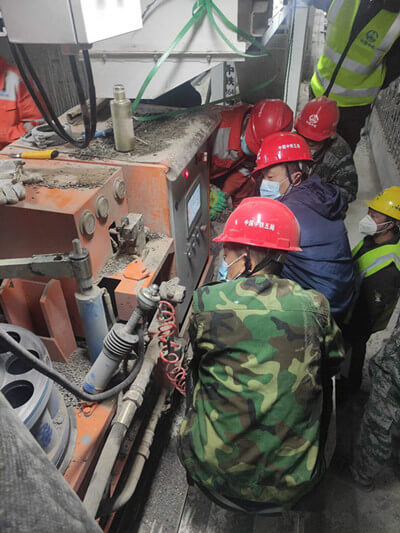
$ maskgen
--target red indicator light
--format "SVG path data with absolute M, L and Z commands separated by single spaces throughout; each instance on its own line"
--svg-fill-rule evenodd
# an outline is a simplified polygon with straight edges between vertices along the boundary
M 182 173 L 182 174 L 185 179 L 189 178 L 190 174 L 188 169 L 185 169 Z

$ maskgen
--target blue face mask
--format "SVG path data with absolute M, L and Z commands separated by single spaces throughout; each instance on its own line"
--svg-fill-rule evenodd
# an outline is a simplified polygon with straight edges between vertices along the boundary
M 255 154 L 248 148 L 248 147 L 245 140 L 245 136 L 243 135 L 241 138 L 241 148 L 244 153 L 245 154 L 251 156 Z
M 221 262 L 218 272 L 218 281 L 228 281 L 227 279 L 228 269 L 228 265 L 224 259 Z
M 228 269 L 242 258 L 244 254 L 242 254 L 242 255 L 233 261 L 228 265 L 225 260 L 225 259 L 222 260 L 218 271 L 218 276 L 217 280 L 220 281 L 229 282 L 234 280 L 228 280 L 227 277 L 228 273 Z M 241 275 L 242 274 L 238 274 L 235 279 Z
M 260 196 L 272 199 L 276 199 L 280 197 L 281 196 L 280 189 L 280 182 L 276 182 L 270 181 L 264 179 L 261 184 L 260 189 Z

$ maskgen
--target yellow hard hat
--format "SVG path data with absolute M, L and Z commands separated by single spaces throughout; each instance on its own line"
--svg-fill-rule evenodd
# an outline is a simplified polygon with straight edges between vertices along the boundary
M 400 220 L 400 186 L 394 186 L 389 188 L 385 189 L 377 195 L 374 199 L 370 201 L 366 201 L 367 206 L 374 210 L 378 212 L 386 215 L 397 220 Z

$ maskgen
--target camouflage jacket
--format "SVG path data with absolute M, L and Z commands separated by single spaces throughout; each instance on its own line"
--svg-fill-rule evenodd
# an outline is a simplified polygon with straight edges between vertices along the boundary
M 397 397 L 400 401 L 400 316 L 394 329 L 391 336 L 380 350 L 370 361 L 370 369 L 375 376 L 380 374 L 375 370 L 378 369 L 385 375 L 385 382 L 395 388 L 397 392 Z M 384 394 L 388 392 L 385 390 Z
M 316 155 L 314 164 L 312 168 L 312 173 L 318 174 L 321 178 L 322 183 L 330 183 L 335 185 L 339 188 L 347 209 L 349 203 L 355 200 L 358 189 L 358 178 L 351 150 L 346 141 L 338 135 L 330 141 L 327 147 L 323 149 L 321 153 Z
M 329 305 L 325 297 L 314 290 L 303 290 L 297 283 L 270 275 L 244 278 L 228 283 L 219 283 L 201 287 L 194 295 L 190 330 L 198 378 L 194 391 L 192 404 L 182 425 L 180 436 L 180 456 L 189 474 L 194 481 L 225 496 L 253 502 L 283 503 L 292 501 L 307 491 L 316 479 L 316 465 L 319 448 L 319 425 L 322 408 L 321 355 L 333 376 L 343 355 L 342 341 L 340 331 L 330 316 Z

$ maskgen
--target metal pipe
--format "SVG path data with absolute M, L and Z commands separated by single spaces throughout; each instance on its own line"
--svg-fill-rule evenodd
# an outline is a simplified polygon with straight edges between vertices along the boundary
M 103 301 L 103 292 L 97 285 L 93 285 L 91 289 L 74 293 L 85 336 L 90 361 L 94 363 L 102 350 L 104 340 L 108 332 L 108 326 Z
M 168 389 L 162 389 L 159 396 L 139 447 L 132 467 L 125 485 L 123 489 L 115 501 L 112 508 L 113 513 L 125 505 L 131 498 L 135 491 L 145 464 L 150 455 L 150 449 L 152 445 L 155 433 L 155 430 L 163 412 L 165 402 L 169 394 Z
M 98 461 L 88 488 L 83 502 L 88 511 L 91 516 L 95 517 L 121 446 L 124 438 L 131 424 L 137 410 L 142 403 L 145 390 L 150 380 L 152 372 L 157 361 L 159 353 L 158 338 L 154 337 L 148 347 L 142 367 L 134 383 L 124 395 L 121 409 L 117 415 Z
M 112 325 L 116 323 L 116 319 L 110 295 L 106 288 L 103 288 L 102 290 L 105 307 L 110 321 Z

